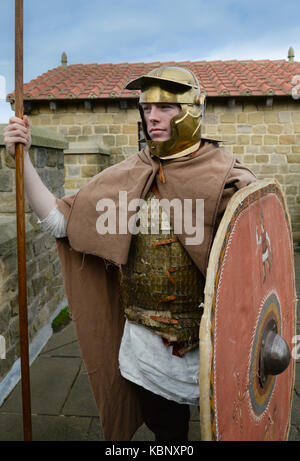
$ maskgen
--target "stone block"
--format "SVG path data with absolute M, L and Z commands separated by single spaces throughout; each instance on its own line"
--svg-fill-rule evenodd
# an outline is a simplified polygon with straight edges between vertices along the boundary
M 288 144 L 295 144 L 295 136 L 291 135 L 283 135 L 279 136 L 279 143 L 281 144 L 285 144 L 283 145 Z
M 272 135 L 264 135 L 264 144 L 267 145 L 274 145 L 278 144 L 278 136 Z
M 47 151 L 45 148 L 39 147 L 40 148 L 36 148 L 35 165 L 38 168 L 43 168 L 46 166 L 47 160 Z
M 298 164 L 293 163 L 295 164 L 290 164 L 289 168 L 289 172 L 294 173 L 294 172 L 296 173 L 300 173 L 300 166 L 299 162 Z M 299 178 L 299 185 L 300 183 L 300 176 Z
M 214 136 L 216 137 L 218 132 L 217 129 L 217 125 L 204 125 L 202 128 L 202 135 L 207 134 L 207 136 Z
M 275 112 L 271 112 L 271 111 L 269 112 L 265 112 L 264 115 L 264 121 L 266 124 L 277 123 L 278 123 L 278 113 L 274 111 Z
M 260 146 L 258 145 L 254 145 L 250 144 L 252 145 L 246 145 L 245 148 L 245 153 L 250 154 L 259 154 L 260 152 Z
M 46 252 L 47 246 L 46 247 L 46 242 L 49 237 L 46 233 L 41 233 L 33 242 L 32 247 L 33 245 L 33 251 L 35 256 L 39 256 Z
M 87 178 L 83 178 L 69 179 L 66 178 L 65 183 L 65 188 L 66 194 L 71 194 L 75 191 L 76 191 L 81 187 L 87 182 Z
M 43 254 L 38 260 L 38 266 L 39 272 L 43 271 L 49 264 L 49 254 L 47 253 L 45 254 Z
M 81 166 L 81 177 L 84 178 L 89 178 L 94 176 L 99 173 L 99 166 L 97 165 L 89 165 L 87 166 Z
M 15 162 L 14 160 L 9 153 L 5 150 L 4 151 L 4 163 L 7 167 L 11 169 L 15 169 Z
M 288 153 L 287 158 L 288 163 L 300 163 L 300 155 L 293 154 L 289 154 Z
M 232 149 L 233 154 L 243 154 L 244 152 L 244 146 L 233 146 L 233 151 Z
M 226 147 L 229 147 L 229 145 L 240 144 L 241 144 L 238 140 L 238 136 L 236 135 L 222 134 L 221 139 L 222 137 L 221 141 L 224 142 Z M 248 136 L 246 135 L 239 135 L 242 136 Z
M 300 122 L 300 111 L 298 110 L 299 111 L 292 112 L 291 115 L 293 121 L 296 122 Z
M 15 318 L 11 318 L 9 325 L 8 331 L 9 337 L 9 344 L 14 344 L 15 346 L 16 342 L 19 349 L 19 338 L 20 334 L 19 325 L 19 318 L 17 317 L 13 317 Z
M 65 136 L 66 140 L 70 143 L 72 142 L 76 142 L 77 141 L 77 137 L 75 136 Z
M 260 168 L 260 173 L 269 174 L 274 174 L 278 172 L 278 167 L 275 165 L 266 165 L 262 164 Z
M 13 191 L 14 177 L 14 171 L 1 170 L 0 173 L 0 192 L 9 192 Z
M 89 141 L 89 137 L 85 135 L 81 135 L 83 136 L 78 136 L 77 138 L 77 142 L 87 142 Z
M 115 140 L 115 136 L 113 135 L 103 135 L 102 138 L 103 144 L 106 146 L 111 147 L 109 146 L 113 146 L 117 145 L 114 143 L 116 142 Z
M 48 149 L 47 154 L 46 166 L 51 167 L 56 167 L 57 165 L 58 154 L 56 150 L 49 150 Z
M 123 125 L 122 128 L 122 133 L 125 134 L 137 134 L 138 130 L 138 128 L 136 124 L 132 125 Z
M 97 117 L 96 124 L 103 125 L 110 125 L 114 124 L 125 123 L 124 118 L 122 122 L 120 121 L 115 121 L 117 120 L 113 117 L 117 117 L 118 114 L 114 115 L 109 113 L 101 113 L 96 115 L 98 116 Z
M 135 147 L 138 148 L 138 135 L 136 134 L 134 135 L 129 135 L 129 145 L 133 146 L 137 146 Z
M 248 121 L 248 113 L 238 113 L 237 116 L 237 122 L 240 123 L 247 123 Z
M 77 135 L 81 135 L 82 133 L 82 127 L 80 126 L 72 126 L 68 128 L 68 132 L 67 134 L 72 136 Z
M 300 183 L 300 174 L 296 174 L 290 174 L 286 175 L 285 179 L 286 181 L 285 183 L 289 185 L 294 185 L 298 186 Z
M 294 127 L 294 132 L 296 133 L 300 133 L 300 124 L 295 124 Z
M 264 114 L 259 112 L 255 112 L 257 113 L 249 113 L 248 118 L 248 122 L 250 125 L 261 124 L 264 122 Z
M 94 125 L 93 128 L 95 134 L 104 134 L 108 133 L 109 130 L 107 125 Z
M 281 154 L 286 155 L 290 153 L 291 151 L 291 146 L 289 145 L 276 145 L 278 146 L 274 146 L 274 150 L 277 154 Z
M 287 195 L 295 195 L 297 194 L 297 190 L 298 190 L 297 186 L 287 186 L 285 191 Z
M 266 125 L 262 125 L 258 124 L 257 125 L 253 125 L 252 130 L 253 134 L 266 134 L 267 132 L 267 130 Z
M 274 153 L 269 156 L 270 162 L 271 164 L 278 165 L 282 165 L 287 163 L 287 159 L 285 155 L 275 154 Z
M 2 304 L 1 302 L 0 309 L 0 335 L 4 335 L 3 334 L 7 329 L 7 327 L 9 323 L 11 315 L 11 311 L 10 306 L 9 304 Z
M 237 132 L 240 133 L 251 133 L 252 131 L 252 126 L 250 125 L 245 124 L 243 125 L 238 125 L 237 128 Z
M 255 159 L 257 163 L 268 163 L 269 161 L 269 155 L 256 155 Z
M 251 143 L 255 145 L 262 145 L 263 137 L 258 135 L 254 135 L 252 136 L 251 137 Z
M 79 164 L 80 162 L 79 157 L 80 159 L 80 155 L 66 154 L 64 156 L 64 163 L 65 165 L 74 164 Z
M 245 145 L 250 144 L 250 136 L 248 135 L 238 135 L 237 138 L 237 143 L 240 144 Z
M 53 115 L 51 114 L 43 114 L 39 116 L 40 121 L 40 125 L 42 125 L 51 126 L 53 123 Z
M 293 135 L 294 133 L 294 129 L 292 124 L 282 124 L 283 129 L 282 132 L 283 135 Z
M 114 145 L 118 146 L 121 146 L 128 145 L 128 135 L 116 135 L 116 144 Z
M 267 130 L 269 134 L 281 134 L 283 130 L 283 126 L 282 125 L 274 124 L 270 124 L 267 126 Z
M 288 195 L 290 196 L 286 196 L 286 200 L 288 205 L 295 204 L 296 202 L 296 197 L 292 196 Z
M 127 112 L 127 116 L 124 122 L 121 123 L 137 124 L 137 122 L 141 120 L 140 114 L 138 110 L 128 110 Z M 114 120 L 116 120 L 115 117 Z
M 236 132 L 236 126 L 234 125 L 229 125 L 223 124 L 225 125 L 219 125 L 218 128 L 218 132 L 221 134 L 235 134 Z
M 59 123 L 57 124 L 66 125 L 76 125 L 76 121 L 78 118 L 78 116 L 75 117 L 73 114 L 60 114 L 59 117 Z M 54 115 L 53 118 L 54 120 Z
M 59 169 L 63 169 L 64 167 L 64 156 L 63 151 L 58 151 L 57 158 L 57 168 Z
M 57 190 L 64 184 L 64 172 L 63 170 L 51 169 L 43 169 L 39 171 L 39 174 L 43 182 L 50 191 L 54 193 Z
M 250 164 L 255 163 L 255 155 L 247 154 L 243 156 L 245 157 L 243 158 L 244 162 Z
M 80 160 L 82 164 L 94 165 L 98 165 L 102 163 L 103 161 L 103 156 L 99 154 L 87 154 L 83 156 L 81 156 Z
M 66 176 L 71 177 L 75 177 L 80 176 L 81 170 L 79 165 L 71 165 L 66 167 Z
M 109 133 L 114 134 L 120 134 L 121 132 L 121 126 L 119 125 L 113 125 L 109 126 Z
M 291 123 L 291 113 L 288 111 L 281 111 L 279 112 L 278 113 L 278 119 L 280 123 Z
M 220 114 L 219 119 L 221 124 L 222 123 L 231 123 L 231 124 L 236 122 L 236 113 L 234 112 L 227 112 L 229 113 Z

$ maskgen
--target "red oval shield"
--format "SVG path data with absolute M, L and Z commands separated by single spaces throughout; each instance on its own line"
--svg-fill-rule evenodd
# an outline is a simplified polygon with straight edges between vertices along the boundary
M 215 238 L 210 257 L 206 281 L 204 311 L 200 327 L 200 416 L 202 440 L 284 440 L 288 437 L 295 366 L 292 359 L 285 371 L 275 376 L 270 375 L 263 381 L 260 372 L 260 357 L 263 344 L 264 333 L 270 322 L 287 343 L 291 352 L 293 347 L 292 339 L 295 334 L 296 302 L 293 250 L 290 221 L 283 194 L 278 184 L 273 181 L 259 181 L 237 192 L 229 203 Z

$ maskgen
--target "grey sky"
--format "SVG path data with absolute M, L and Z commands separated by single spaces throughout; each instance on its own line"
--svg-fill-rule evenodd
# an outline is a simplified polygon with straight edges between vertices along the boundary
M 96 63 L 141 62 L 176 60 L 281 59 L 286 59 L 289 46 L 294 46 L 296 59 L 300 61 L 300 0 L 289 0 L 285 2 L 277 0 L 209 0 L 151 0 L 153 1 L 137 0 L 53 0 L 49 1 L 33 0 L 24 0 L 24 81 L 26 82 L 59 65 L 62 51 L 67 53 L 69 64 L 98 62 Z M 14 89 L 14 3 L 10 0 L 1 0 L 0 55 L 0 75 L 4 77 L 6 82 L 6 94 Z M 2 100 L 0 104 L 0 123 L 6 122 L 10 112 L 9 105 Z

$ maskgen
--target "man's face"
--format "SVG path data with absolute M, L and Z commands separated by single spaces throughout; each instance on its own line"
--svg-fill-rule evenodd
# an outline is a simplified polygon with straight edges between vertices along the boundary
M 144 118 L 149 136 L 154 141 L 165 141 L 171 138 L 171 127 L 170 122 L 173 117 L 181 112 L 181 108 L 177 104 L 161 103 L 142 103 L 141 105 L 143 110 Z

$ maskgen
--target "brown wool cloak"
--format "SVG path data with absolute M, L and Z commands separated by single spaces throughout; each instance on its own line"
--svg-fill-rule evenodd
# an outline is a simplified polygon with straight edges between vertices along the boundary
M 185 199 L 198 198 L 204 199 L 204 239 L 202 244 L 186 246 L 184 233 L 178 237 L 200 270 L 205 275 L 210 250 L 214 234 L 228 202 L 234 192 L 254 181 L 256 177 L 226 150 L 207 142 L 194 154 L 176 159 L 163 161 L 164 183 L 159 178 L 159 159 L 151 157 L 147 149 L 133 155 L 124 161 L 102 171 L 80 189 L 76 195 L 57 199 L 58 208 L 67 218 L 67 238 L 57 239 L 57 245 L 62 267 L 65 289 L 76 330 L 82 355 L 90 381 L 103 429 L 105 439 L 119 441 L 130 440 L 143 421 L 140 412 L 134 386 L 120 375 L 118 357 L 125 319 L 119 305 L 118 266 L 127 262 L 131 239 L 131 234 L 112 234 L 100 235 L 96 229 L 96 222 L 101 212 L 95 210 L 99 199 L 111 198 L 116 205 L 117 217 L 119 210 L 119 191 L 127 191 L 128 203 L 131 199 L 144 198 L 155 179 L 160 196 L 169 200 L 176 198 Z

